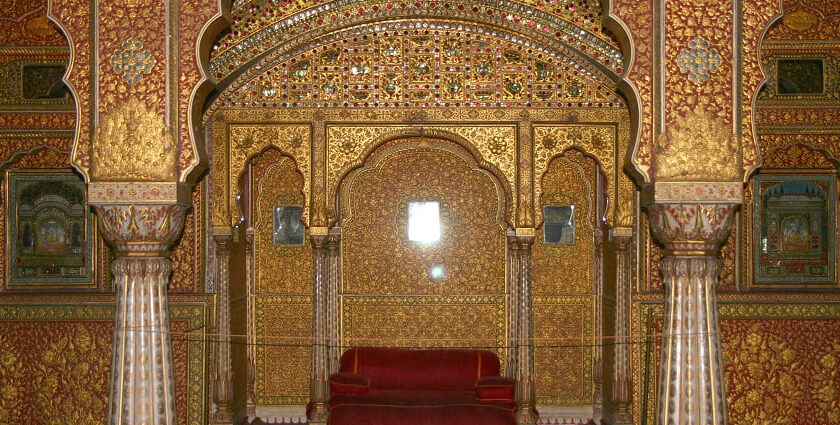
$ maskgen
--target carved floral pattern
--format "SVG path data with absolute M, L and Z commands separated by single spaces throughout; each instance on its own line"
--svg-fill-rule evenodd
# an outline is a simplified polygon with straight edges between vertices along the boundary
M 273 210 L 275 206 L 286 205 L 303 205 L 305 198 L 303 192 L 303 177 L 297 168 L 294 160 L 273 149 L 254 160 L 253 175 L 255 204 L 253 210 L 256 216 L 252 218 L 255 234 L 255 293 L 308 294 L 312 292 L 313 256 L 308 238 L 304 238 L 304 246 L 274 246 Z
M 175 242 L 183 229 L 185 214 L 188 207 L 180 205 L 109 205 L 95 205 L 103 236 L 116 251 L 120 253 L 131 251 L 140 252 L 167 252 L 171 244 Z
M 498 220 L 501 194 L 486 173 L 452 153 L 435 149 L 419 149 L 397 152 L 377 161 L 350 178 L 341 194 L 348 202 L 342 211 L 343 229 L 342 243 L 344 294 L 427 294 L 456 293 L 465 294 L 504 293 L 504 267 L 505 245 L 504 229 Z M 442 197 L 439 202 L 449 204 L 452 220 L 442 230 L 442 239 L 433 246 L 422 246 L 407 240 L 407 229 L 401 228 L 397 218 L 400 206 L 410 201 L 415 191 L 422 188 Z M 445 269 L 445 284 L 429 279 L 429 268 L 439 261 Z

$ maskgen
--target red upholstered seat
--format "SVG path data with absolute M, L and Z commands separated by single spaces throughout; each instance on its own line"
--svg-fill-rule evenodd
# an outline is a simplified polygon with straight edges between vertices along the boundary
M 330 425 L 471 425 L 514 425 L 514 414 L 516 406 L 513 400 L 514 381 L 499 376 L 500 362 L 493 352 L 478 350 L 418 350 L 383 348 L 356 348 L 346 351 L 341 357 L 340 372 L 331 376 Z

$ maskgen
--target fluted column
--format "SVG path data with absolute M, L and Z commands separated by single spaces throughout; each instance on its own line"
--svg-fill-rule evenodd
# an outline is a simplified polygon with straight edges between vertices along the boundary
M 313 292 L 313 336 L 311 357 L 310 390 L 310 400 L 312 407 L 309 419 L 310 424 L 326 424 L 329 416 L 327 404 L 329 394 L 328 389 L 329 365 L 327 339 L 329 335 L 328 330 L 328 300 L 330 259 L 329 236 L 327 227 L 313 227 L 309 229 L 313 251 L 314 277 Z
M 518 334 L 519 300 L 518 296 L 519 292 L 519 245 L 513 232 L 509 230 L 508 239 L 507 266 L 507 297 L 506 301 L 507 327 L 506 361 L 505 376 L 514 379 L 517 377 L 518 365 L 517 359 L 518 351 Z
M 595 328 L 594 337 L 592 343 L 594 347 L 593 363 L 593 379 L 594 383 L 593 388 L 593 414 L 595 418 L 599 418 L 603 413 L 603 346 L 601 337 L 603 336 L 603 252 L 604 235 L 601 229 L 595 229 L 594 245 L 593 290 L 595 297 Z
M 614 321 L 615 337 L 613 348 L 614 367 L 612 399 L 616 406 L 614 418 L 616 425 L 632 425 L 631 402 L 632 393 L 631 386 L 631 369 L 630 358 L 631 354 L 630 339 L 631 266 L 630 249 L 632 241 L 632 228 L 610 229 L 615 249 L 616 277 L 616 304 Z
M 516 394 L 515 394 L 517 406 L 516 421 L 518 425 L 531 425 L 536 423 L 536 419 L 532 412 L 535 407 L 534 358 L 532 313 L 531 274 L 531 249 L 534 239 L 535 229 L 517 228 L 515 240 L 517 249 L 517 303 L 516 307 L 518 311 L 516 319 L 517 337 Z
M 340 344 L 340 313 L 339 309 L 340 285 L 340 228 L 332 229 L 327 243 L 329 267 L 328 276 L 327 299 L 327 331 L 328 357 L 327 374 L 338 373 L 340 357 L 342 353 L 342 348 Z
M 215 255 L 215 278 L 217 293 L 217 321 L 216 325 L 217 341 L 215 348 L 214 399 L 216 406 L 216 411 L 213 417 L 213 424 L 222 425 L 231 425 L 234 419 L 232 408 L 233 401 L 230 335 L 231 331 L 230 320 L 230 289 L 229 285 L 230 275 L 229 271 L 230 251 L 230 245 L 232 241 L 232 231 L 228 228 L 214 229 Z
M 704 424 L 724 425 L 728 423 L 721 350 L 716 292 L 720 269 L 719 250 L 729 233 L 736 204 L 673 204 L 664 203 L 648 206 L 652 234 L 665 248 L 660 268 L 665 286 L 665 313 L 659 379 L 658 423 L 662 425 Z
M 246 295 L 246 310 L 248 314 L 246 325 L 247 340 L 248 344 L 246 352 L 247 356 L 246 370 L 247 376 L 246 393 L 246 415 L 249 417 L 256 417 L 256 411 L 255 376 L 256 367 L 255 363 L 256 353 L 256 324 L 255 295 L 256 293 L 253 273 L 254 255 L 254 228 L 248 227 L 245 231 L 245 263 Z
M 176 421 L 175 402 L 168 317 L 167 288 L 172 270 L 169 249 L 179 236 L 183 226 L 186 207 L 180 204 L 144 205 L 113 203 L 108 204 L 96 202 L 104 197 L 98 192 L 92 198 L 104 238 L 111 246 L 116 257 L 111 264 L 116 300 L 116 309 L 112 356 L 108 422 L 112 424 L 174 425 Z M 97 192 L 96 185 L 91 184 L 88 191 Z

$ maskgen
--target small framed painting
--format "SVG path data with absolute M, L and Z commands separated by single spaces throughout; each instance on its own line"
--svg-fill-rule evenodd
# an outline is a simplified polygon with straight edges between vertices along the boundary
M 835 284 L 835 238 L 836 226 L 835 205 L 837 199 L 834 174 L 814 175 L 759 174 L 754 179 L 754 257 L 754 280 L 756 284 L 808 286 L 823 284 Z
M 6 287 L 12 289 L 43 289 L 96 287 L 93 276 L 95 228 L 92 213 L 88 211 L 85 184 L 79 176 L 67 170 L 10 170 L 6 176 L 6 249 L 8 261 Z

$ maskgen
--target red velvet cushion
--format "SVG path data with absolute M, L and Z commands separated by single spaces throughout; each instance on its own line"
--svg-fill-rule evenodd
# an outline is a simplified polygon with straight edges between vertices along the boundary
M 370 377 L 370 389 L 375 390 L 432 390 L 455 391 L 473 391 L 476 379 L 486 376 L 498 376 L 500 367 L 499 361 L 495 354 L 489 351 L 473 350 L 419 350 L 388 348 L 353 348 L 343 354 L 340 361 L 340 371 L 357 373 Z
M 515 393 L 515 380 L 505 377 L 494 376 L 490 377 L 485 377 L 478 379 L 475 386 L 476 398 L 481 401 L 513 401 Z
M 331 391 L 332 394 L 363 394 L 368 391 L 370 384 L 369 378 L 359 374 L 343 372 L 345 373 L 340 373 L 332 374 L 329 379 Z

